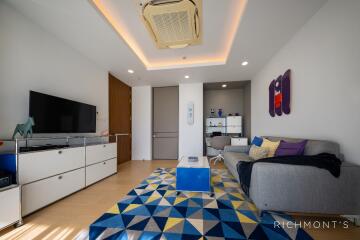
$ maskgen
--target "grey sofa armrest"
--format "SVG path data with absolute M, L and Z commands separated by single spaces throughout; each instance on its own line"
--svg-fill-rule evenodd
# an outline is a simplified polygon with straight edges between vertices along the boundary
M 292 165 L 271 163 L 260 163 L 254 164 L 252 171 L 250 189 L 250 197 L 258 208 L 262 210 L 270 210 L 294 212 L 315 213 L 342 214 L 347 214 L 354 215 L 360 214 L 360 166 L 354 165 L 344 162 L 341 168 L 340 178 L 333 177 L 327 170 L 309 166 Z
M 250 146 L 225 146 L 224 151 L 225 152 L 233 152 L 244 153 L 248 153 L 250 149 Z

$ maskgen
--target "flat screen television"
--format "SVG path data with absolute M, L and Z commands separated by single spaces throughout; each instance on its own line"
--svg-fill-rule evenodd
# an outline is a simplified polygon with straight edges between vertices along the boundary
M 45 94 L 33 91 L 30 91 L 29 110 L 29 116 L 33 118 L 35 123 L 33 130 L 34 133 L 92 133 L 96 132 L 96 106 L 91 105 L 69 100 Z

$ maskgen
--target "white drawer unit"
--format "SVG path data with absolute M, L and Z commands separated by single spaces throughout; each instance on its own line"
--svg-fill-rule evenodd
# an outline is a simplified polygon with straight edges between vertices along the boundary
M 19 180 L 20 184 L 25 184 L 39 180 L 59 174 L 65 172 L 84 167 L 85 165 L 85 151 L 84 147 L 78 147 L 76 148 L 70 148 L 54 150 L 29 153 L 19 154 Z
M 0 230 L 13 224 L 22 225 L 22 216 L 28 215 L 88 186 L 97 182 L 117 172 L 117 142 L 113 143 L 94 143 L 87 146 L 85 137 L 82 146 L 76 145 L 66 148 L 37 151 L 22 153 L 17 146 L 22 146 L 26 144 L 16 145 L 20 142 L 11 140 L 14 145 L 15 153 L 10 155 L 14 158 L 5 159 L 8 161 L 12 160 L 17 167 L 18 183 L 21 186 L 13 185 L 7 188 L 0 189 Z M 82 138 L 74 137 L 77 141 L 73 144 L 78 144 Z M 72 138 L 67 136 L 68 144 Z M 47 138 L 40 138 L 38 139 L 43 141 Z M 35 138 L 30 140 L 36 140 Z
M 19 221 L 20 221 L 20 206 L 19 208 L 20 200 L 20 188 L 18 187 L 13 187 L 15 188 L 8 189 L 0 192 L 0 230 L 6 227 Z
M 80 169 L 62 174 L 49 178 L 22 186 L 22 215 L 25 216 L 60 199 L 85 187 L 85 167 Z
M 117 144 L 115 143 L 106 143 L 108 144 L 103 144 L 86 146 L 86 166 L 105 161 L 106 160 L 112 159 L 117 157 Z
M 114 158 L 112 159 L 95 164 L 86 167 L 86 186 L 88 186 L 109 176 L 116 173 L 117 171 L 117 160 L 118 159 Z
M 226 123 L 227 127 L 226 132 L 232 134 L 230 133 L 234 133 L 238 134 L 242 133 L 242 117 L 240 116 L 228 116 L 226 119 Z
M 231 138 L 231 145 L 238 146 L 247 146 L 248 144 L 248 139 L 246 138 Z

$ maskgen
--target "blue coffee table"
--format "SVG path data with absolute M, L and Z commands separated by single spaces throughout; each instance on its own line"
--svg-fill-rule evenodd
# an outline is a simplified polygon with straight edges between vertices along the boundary
M 177 166 L 176 171 L 176 190 L 179 191 L 205 192 L 211 192 L 211 169 L 206 156 L 198 157 L 198 162 L 190 162 L 188 156 L 182 159 Z

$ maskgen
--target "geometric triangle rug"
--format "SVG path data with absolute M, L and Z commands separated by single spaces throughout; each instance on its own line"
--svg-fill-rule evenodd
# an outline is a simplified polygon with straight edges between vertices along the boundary
M 212 190 L 213 194 L 197 192 L 176 192 L 176 168 L 159 168 L 132 190 L 119 202 L 111 208 L 91 225 L 89 231 L 89 239 L 167 239 L 171 240 L 192 239 L 206 239 L 210 240 L 225 239 L 284 240 L 288 239 L 301 240 L 313 239 L 304 230 L 292 224 L 290 229 L 286 227 L 288 222 L 295 223 L 289 215 L 279 212 L 264 211 L 260 213 L 250 199 L 246 196 L 233 176 L 225 169 L 212 169 Z

